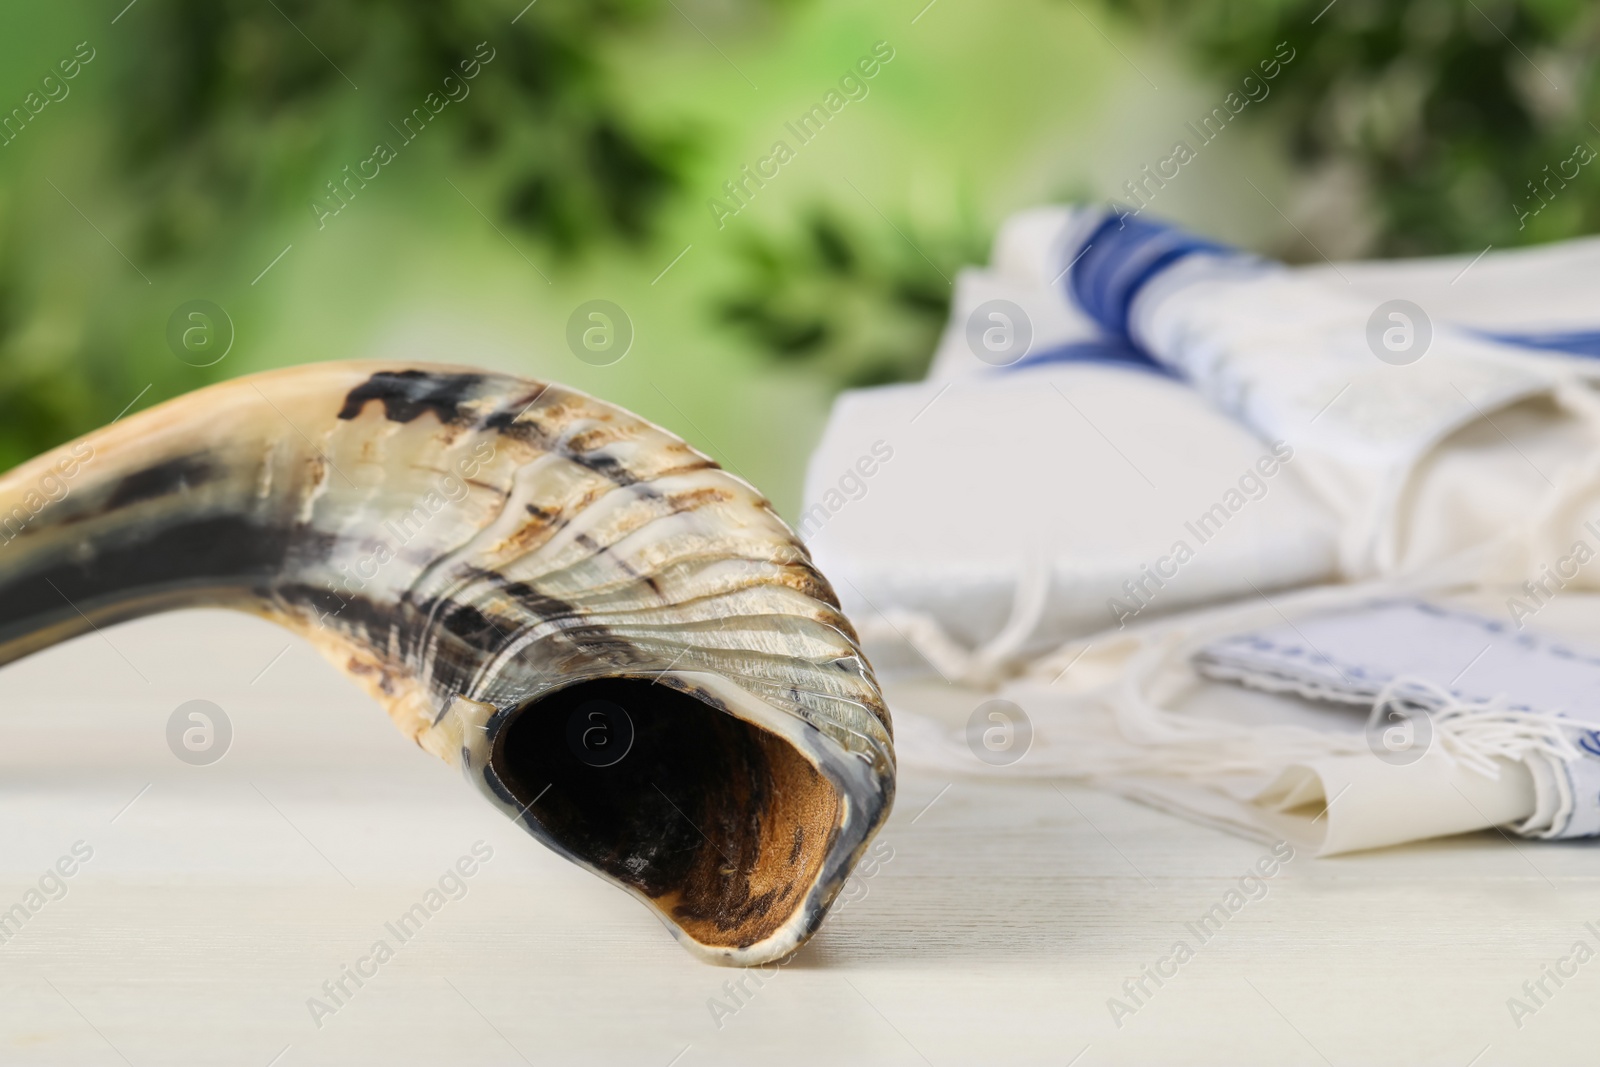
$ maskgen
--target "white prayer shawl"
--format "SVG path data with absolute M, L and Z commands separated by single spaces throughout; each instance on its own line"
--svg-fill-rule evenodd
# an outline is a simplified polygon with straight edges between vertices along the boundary
M 809 470 L 810 542 L 879 661 L 892 668 L 924 660 L 947 680 L 1015 701 L 1033 721 L 1032 750 L 998 769 L 974 759 L 962 737 L 915 713 L 950 699 L 923 688 L 896 708 L 902 758 L 969 773 L 1077 775 L 1241 832 L 1292 837 L 1324 854 L 1509 823 L 1530 836 L 1595 833 L 1600 817 L 1575 814 L 1571 768 L 1581 756 L 1549 715 L 1600 713 L 1555 707 L 1510 729 L 1491 707 L 1435 705 L 1442 741 L 1405 767 L 1374 759 L 1361 720 L 1200 678 L 1190 658 L 1221 638 L 1403 593 L 1462 599 L 1496 613 L 1570 550 L 1600 506 L 1592 353 L 1600 349 L 1600 241 L 1428 261 L 1286 269 L 1142 221 L 1091 211 L 1039 209 L 1003 227 L 990 270 L 962 272 L 948 329 L 926 383 L 843 396 Z M 1431 319 L 1431 342 L 1422 358 L 1399 366 L 1379 359 L 1367 338 L 1375 307 L 1394 298 L 1413 301 Z M 968 321 L 994 299 L 1021 306 L 1033 333 L 1027 357 L 1000 370 L 976 356 Z M 1594 578 L 1580 568 L 1538 625 L 1571 619 Z M 845 477 L 876 444 L 894 453 L 868 476 Z

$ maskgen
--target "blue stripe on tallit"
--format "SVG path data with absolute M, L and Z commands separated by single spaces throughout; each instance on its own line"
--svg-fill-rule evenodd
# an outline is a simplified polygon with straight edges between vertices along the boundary
M 1126 340 L 1130 337 L 1129 320 L 1132 304 L 1144 286 L 1164 270 L 1193 254 L 1236 254 L 1234 249 L 1166 225 L 1112 212 L 1107 215 L 1079 247 L 1070 250 L 1067 291 L 1074 304 L 1111 336 Z
M 1536 332 L 1499 332 L 1478 330 L 1479 335 L 1501 343 L 1526 348 L 1600 358 L 1600 330 L 1573 331 L 1540 333 Z
M 1178 373 L 1154 359 L 1131 339 L 1129 327 L 1130 308 L 1143 287 L 1162 271 L 1195 253 L 1234 255 L 1236 250 L 1165 224 L 1145 220 L 1109 211 L 1088 237 L 1068 250 L 1065 290 L 1069 299 L 1108 335 L 1102 338 L 1069 342 L 1030 355 L 1003 369 L 1011 371 L 1047 364 L 1086 363 L 1115 366 L 1182 379 Z
M 1141 350 L 1125 340 L 1097 339 L 1070 342 L 1030 354 L 1017 362 L 1002 369 L 1007 372 L 1025 369 L 1042 365 L 1076 363 L 1107 365 L 1172 377 L 1178 377 L 1172 370 L 1156 362 Z

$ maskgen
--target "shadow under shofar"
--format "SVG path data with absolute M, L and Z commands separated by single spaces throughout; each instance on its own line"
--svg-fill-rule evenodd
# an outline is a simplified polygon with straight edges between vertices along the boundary
M 813 933 L 893 804 L 894 760 L 888 712 L 853 631 L 800 543 L 753 489 L 661 428 L 565 387 L 446 366 L 336 363 L 301 367 L 216 385 L 131 417 L 29 462 L 0 478 L 0 664 L 108 624 L 180 607 L 221 606 L 259 614 L 302 635 L 378 700 L 407 737 L 463 771 L 484 795 L 546 844 L 646 901 L 687 948 L 716 963 L 755 964 L 787 956 Z

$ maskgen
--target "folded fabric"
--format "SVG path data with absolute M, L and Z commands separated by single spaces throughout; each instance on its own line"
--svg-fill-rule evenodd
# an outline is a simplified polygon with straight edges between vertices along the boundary
M 1575 286 L 1559 279 L 1587 265 L 1600 270 L 1600 242 L 1413 264 L 1286 270 L 1163 227 L 1102 212 L 1049 207 L 1026 212 L 1001 227 L 990 270 L 962 272 L 947 329 L 925 384 L 842 395 L 810 467 L 802 528 L 822 564 L 842 576 L 847 606 L 869 616 L 869 645 L 884 662 L 902 662 L 908 643 L 958 677 L 962 647 L 991 654 L 966 658 L 980 672 L 1019 648 L 1010 635 L 1033 614 L 1039 625 L 1019 644 L 1029 650 L 1113 623 L 1275 586 L 1400 572 L 1475 545 L 1507 515 L 1533 511 L 1561 470 L 1588 447 L 1587 415 L 1564 409 L 1583 402 L 1558 388 L 1570 363 L 1483 340 L 1475 327 L 1442 324 L 1429 354 L 1408 367 L 1383 364 L 1365 344 L 1372 297 L 1344 291 L 1343 274 L 1377 291 L 1402 276 L 1417 291 L 1488 277 L 1500 293 L 1492 324 L 1530 332 L 1532 321 L 1509 316 L 1522 301 L 1503 287 L 1512 281 L 1571 296 Z M 1182 525 L 1221 504 L 1230 518 L 1243 509 L 1254 552 L 1225 560 L 1214 549 L 1170 586 L 1175 557 L 1201 548 Z M 1164 493 L 1179 485 L 1191 495 L 1158 514 L 1082 456 L 1129 455 L 1150 445 L 1176 459 L 1165 478 L 1121 468 Z M 1237 506 L 1241 434 L 1230 420 L 1256 432 L 1262 450 L 1281 444 L 1293 453 L 1266 508 Z M 1024 316 L 1029 348 L 1004 368 L 980 358 L 972 337 L 973 315 L 995 300 L 1010 301 Z M 875 493 L 834 522 L 849 491 L 866 493 L 846 471 L 877 440 L 889 449 L 919 426 L 951 447 L 936 455 L 921 443 L 899 448 L 899 468 L 878 479 Z M 1195 384 L 1185 399 L 1151 375 L 1096 374 L 1093 369 L 1163 370 Z M 928 485 L 963 485 L 966 498 L 953 508 Z M 1040 571 L 1052 576 L 1036 612 L 1021 591 L 1040 584 Z M 1076 381 L 1095 384 L 1087 407 L 1069 399 Z M 1135 551 L 1107 553 L 1095 537 L 1103 531 Z M 883 611 L 915 611 L 921 620 L 884 624 Z M 1051 516 L 1065 507 L 1082 517 L 1074 530 Z M 1172 338 L 1149 340 L 1146 320 L 1159 320 Z M 1330 536 L 1339 547 L 1336 567 L 1323 557 Z M 1569 333 L 1580 324 L 1570 313 L 1558 325 Z M 895 484 L 923 486 L 908 497 Z
M 1516 829 L 1525 835 L 1553 838 L 1594 836 L 1600 827 L 1600 655 L 1518 629 L 1512 621 L 1414 600 L 1374 602 L 1219 640 L 1201 649 L 1193 659 L 1201 674 L 1268 691 L 1372 708 L 1364 730 L 1368 746 L 1381 763 L 1397 768 L 1416 763 L 1434 748 L 1492 780 L 1500 777 L 1499 760 L 1525 762 L 1535 785 L 1534 805 Z M 1347 807 L 1363 806 L 1359 795 Z
M 1007 220 L 997 233 L 988 268 L 965 268 L 958 272 L 954 286 L 949 320 L 932 358 L 926 381 L 940 385 L 957 378 L 992 375 L 998 365 L 1020 369 L 1041 363 L 1098 363 L 1171 373 L 1123 337 L 1106 334 L 1096 322 L 1072 302 L 1063 283 L 1072 265 L 1070 257 L 1064 258 L 1076 210 L 1067 207 L 1049 206 L 1026 210 Z M 968 332 L 980 308 L 993 301 L 1008 301 L 1022 311 L 1028 335 L 1026 350 L 1012 363 L 996 362 L 993 357 L 976 351 Z
M 1600 237 L 1588 237 L 1546 246 L 1404 260 L 1327 263 L 1278 269 L 1297 281 L 1312 283 L 1365 303 L 1368 309 L 1398 297 L 1414 302 L 1433 321 L 1450 323 L 1526 349 L 1558 355 L 1600 355 L 1600 300 L 1594 299 L 1595 279 L 1600 277 Z M 987 300 L 1006 299 L 1018 304 L 1030 318 L 1034 354 L 1077 349 L 1090 359 L 1095 345 L 1124 348 L 1134 360 L 1154 361 L 1115 333 L 1107 334 L 1093 318 L 1074 303 L 1066 277 L 1083 247 L 1072 243 L 1074 232 L 1088 218 L 1104 217 L 1093 209 L 1047 206 L 1022 211 L 1006 220 L 997 233 L 988 268 L 965 268 L 957 275 L 949 324 L 935 352 L 926 380 L 938 382 L 991 369 L 970 350 L 964 328 L 975 308 Z
M 1311 854 L 1328 855 L 1502 825 L 1531 838 L 1582 837 L 1600 833 L 1600 774 L 1596 658 L 1569 642 L 1517 632 L 1514 626 L 1458 606 L 1390 600 L 1371 586 L 1319 589 L 1184 614 L 1131 634 L 1094 635 L 987 694 L 966 693 L 971 719 L 937 713 L 953 699 L 950 687 L 895 681 L 889 690 L 897 717 L 897 748 L 903 763 L 969 776 L 1076 777 L 1223 829 L 1264 840 L 1288 839 Z M 998 700 L 1020 724 L 1024 747 L 1002 759 L 975 749 L 970 725 Z M 1600 637 L 1600 597 L 1574 591 L 1563 601 L 1559 627 L 1590 641 Z
M 847 394 L 837 403 L 827 432 L 811 461 L 799 532 L 837 588 L 880 667 L 919 663 L 913 648 L 947 678 L 991 681 L 1021 660 L 1058 646 L 1070 638 L 1201 603 L 1333 577 L 1335 525 L 1331 515 L 1298 483 L 1293 450 L 1258 440 L 1208 407 L 1201 398 L 1171 379 L 1092 364 L 1044 364 L 1027 370 L 962 379 L 939 387 L 896 386 Z
M 1074 218 L 1059 255 L 1075 265 L 1066 280 L 1074 302 L 1110 335 L 1119 336 L 1178 372 L 1216 406 L 1267 438 L 1289 440 L 1300 453 L 1303 477 L 1341 519 L 1340 566 L 1345 577 L 1360 578 L 1397 572 L 1482 540 L 1485 530 L 1426 525 L 1427 515 L 1477 507 L 1490 523 L 1534 505 L 1551 483 L 1551 474 L 1523 464 L 1514 447 L 1504 452 L 1505 472 L 1485 477 L 1483 449 L 1471 448 L 1473 471 L 1463 484 L 1454 471 L 1428 471 L 1427 464 L 1448 452 L 1449 438 L 1474 426 L 1491 429 L 1496 414 L 1520 404 L 1532 436 L 1557 459 L 1580 456 L 1592 440 L 1592 399 L 1561 389 L 1594 368 L 1490 339 L 1483 331 L 1443 321 L 1426 324 L 1416 309 L 1390 311 L 1325 280 L 1306 277 L 1151 222 L 1092 212 Z
M 1343 290 L 1374 305 L 1398 297 L 1414 302 L 1436 321 L 1451 322 L 1524 347 L 1574 355 L 1600 356 L 1600 301 L 1595 298 L 1595 279 L 1600 276 L 1600 237 L 1586 237 L 1545 246 L 1406 260 L 1325 264 L 1296 268 L 1295 275 Z
M 1063 251 L 1074 212 L 1049 206 L 1024 212 L 1000 228 L 989 270 L 965 269 L 957 278 L 950 321 L 924 383 L 854 391 L 841 395 L 809 465 L 799 530 L 861 628 L 874 662 L 891 667 L 929 665 L 947 678 L 990 682 L 1027 657 L 1079 635 L 1215 600 L 1335 578 L 1336 520 L 1303 486 L 1291 454 L 1234 423 L 1124 338 L 1111 338 L 1065 296 Z M 976 313 L 994 300 L 1019 308 L 1026 346 L 1002 366 L 979 356 L 969 332 Z M 872 448 L 893 452 L 893 461 L 871 462 Z M 875 473 L 859 475 L 864 456 Z
M 1417 595 L 1498 599 L 1552 584 L 1572 600 L 1597 584 L 1565 563 L 1600 511 L 1599 403 L 1588 383 L 1600 366 L 1584 355 L 1600 313 L 1587 292 L 1600 269 L 1600 241 L 1413 263 L 1287 269 L 1162 226 L 1095 210 L 1039 209 L 1007 223 L 988 271 L 965 272 L 928 383 L 842 396 L 809 472 L 807 500 L 827 522 L 812 542 L 878 663 L 906 667 L 925 659 L 941 674 L 1016 702 L 1032 720 L 1032 749 L 1019 761 L 974 760 L 962 731 L 942 732 L 902 706 L 902 758 L 976 773 L 1075 774 L 1239 831 L 1314 835 L 1325 853 L 1510 822 L 1544 836 L 1597 833 L 1577 803 L 1563 816 L 1559 797 L 1588 788 L 1564 768 L 1577 757 L 1561 730 L 1482 765 L 1435 746 L 1402 774 L 1371 751 L 1362 728 L 1292 696 L 1250 695 L 1205 677 L 1190 657 L 1223 637 Z M 1467 709 L 1348 688 L 1350 702 L 1450 710 L 1471 737 L 1490 728 L 1492 693 Z M 877 440 L 895 452 L 851 501 L 841 473 Z M 1328 803 L 1358 783 L 1386 816 L 1336 815 Z M 1402 657 L 1420 647 L 1414 634 L 1393 637 Z M 1397 320 L 1384 309 L 1394 299 L 1414 302 Z M 1392 329 L 1421 351 L 1394 351 Z

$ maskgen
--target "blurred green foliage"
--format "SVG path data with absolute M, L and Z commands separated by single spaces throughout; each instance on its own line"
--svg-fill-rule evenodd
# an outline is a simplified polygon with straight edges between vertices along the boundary
M 776 361 L 808 364 L 833 382 L 851 388 L 919 378 L 927 366 L 947 316 L 953 272 L 962 264 L 982 261 L 989 239 L 971 219 L 952 219 L 948 227 L 928 232 L 908 222 L 855 223 L 825 204 L 808 210 L 793 235 L 758 233 L 741 242 L 742 281 L 719 299 L 721 320 L 740 330 Z
M 446 277 L 495 291 L 534 371 L 556 370 L 621 399 L 667 405 L 657 379 L 675 390 L 666 415 L 742 436 L 734 453 L 763 447 L 764 417 L 715 422 L 732 361 L 767 364 L 777 382 L 815 382 L 807 406 L 837 388 L 919 377 L 943 325 L 955 271 L 982 259 L 998 220 L 1055 189 L 1117 195 L 1090 158 L 1124 126 L 1178 129 L 1178 94 L 1145 95 L 1125 53 L 1145 64 L 1187 63 L 1218 99 L 1286 39 L 1298 55 L 1248 121 L 1296 186 L 1340 189 L 1347 217 L 1374 255 L 1454 252 L 1564 238 L 1600 230 L 1600 162 L 1554 178 L 1580 141 L 1600 146 L 1600 5 L 1588 0 L 1081 0 L 1014 0 L 980 12 L 924 4 L 866 9 L 831 0 L 606 0 L 577 5 L 520 0 L 143 0 L 118 14 L 88 3 L 0 11 L 0 24 L 33 20 L 27 42 L 0 30 L 0 80 L 34 81 L 84 35 L 101 51 L 74 89 L 0 156 L 0 468 L 138 407 L 249 368 L 358 354 L 396 315 L 405 298 L 374 294 L 425 276 L 425 304 Z M 752 210 L 708 233 L 704 198 L 879 36 L 891 37 L 902 56 Z M 575 303 L 598 295 L 620 299 L 657 328 L 642 345 L 684 377 L 584 379 L 589 367 L 559 363 L 563 320 Z M 388 173 L 354 195 L 381 206 L 326 222 L 338 237 L 320 237 L 314 200 L 362 159 L 487 41 L 494 58 Z M 226 303 L 250 352 L 201 371 L 170 357 L 161 333 L 173 306 L 199 296 Z M 251 279 L 292 241 L 297 251 L 259 289 Z M 459 289 L 438 301 L 457 322 L 474 314 Z M 1228 236 L 1209 202 L 1193 222 Z M 1085 19 L 1122 42 L 1111 50 Z
M 504 7 L 450 0 L 270 0 L 167 0 L 138 22 L 138 61 L 121 67 L 116 120 L 117 150 L 134 180 L 142 210 L 141 253 L 156 263 L 215 241 L 250 218 L 249 210 L 272 207 L 280 190 L 317 185 L 315 169 L 340 134 L 340 116 L 404 117 L 431 93 L 442 95 L 441 82 L 488 41 L 493 77 L 475 79 L 468 88 L 481 99 L 444 133 L 462 164 L 487 177 L 501 216 L 558 252 L 570 255 L 607 236 L 638 244 L 648 238 L 656 209 L 679 184 L 684 143 L 643 130 L 630 117 L 598 56 L 597 43 L 647 26 L 667 6 L 657 0 L 602 0 L 580 4 L 533 4 L 508 35 Z
M 575 5 L 533 3 L 506 30 L 518 7 L 443 0 L 269 0 L 162 0 L 117 21 L 118 48 L 101 47 L 96 75 L 109 68 L 113 85 L 92 151 L 96 168 L 115 178 L 115 191 L 98 190 L 96 215 L 123 215 L 132 241 L 113 245 L 143 276 L 223 269 L 252 236 L 285 218 L 316 219 L 307 190 L 336 206 L 332 185 L 346 173 L 329 159 L 354 167 L 371 153 L 369 142 L 350 150 L 355 131 L 374 132 L 405 153 L 405 131 L 393 126 L 429 97 L 449 100 L 442 79 L 451 74 L 478 100 L 455 120 L 415 134 L 427 152 L 451 158 L 449 166 L 500 221 L 527 235 L 559 261 L 609 241 L 636 248 L 647 243 L 661 205 L 680 187 L 689 142 L 683 134 L 650 132 L 632 119 L 600 54 L 604 43 L 646 31 L 670 6 L 662 0 L 605 0 Z M 175 362 L 130 369 L 120 339 L 130 325 L 127 309 L 51 307 L 50 286 L 20 268 L 39 259 L 27 245 L 49 239 L 16 227 L 0 237 L 0 469 L 114 416 L 147 383 L 159 397 L 226 375 L 223 367 L 196 378 Z M 461 64 L 487 53 L 494 77 L 461 78 Z M 41 136 L 28 129 L 24 147 Z
M 1363 251 L 1380 256 L 1428 255 L 1541 242 L 1600 230 L 1600 168 L 1572 162 L 1577 145 L 1600 146 L 1599 5 L 1590 0 L 1412 0 L 1105 0 L 1109 7 L 1232 88 L 1285 40 L 1296 50 L 1295 62 L 1264 102 L 1293 159 L 1308 178 L 1334 182 L 1372 232 Z M 842 385 L 920 376 L 944 317 L 949 292 L 930 287 L 927 256 L 886 262 L 858 253 L 859 230 L 843 229 L 824 209 L 811 216 L 806 237 L 786 243 L 767 238 L 750 246 L 751 276 L 738 296 L 723 302 L 724 315 L 779 361 L 808 360 Z M 921 237 L 946 275 L 983 247 L 953 224 L 949 231 Z M 1309 258 L 1314 252 L 1289 241 L 1277 252 Z
M 1334 174 L 1355 186 L 1375 232 L 1368 252 L 1386 257 L 1458 252 L 1560 239 L 1600 230 L 1600 168 L 1583 166 L 1569 181 L 1557 174 L 1581 142 L 1600 148 L 1600 5 L 1590 0 L 1286 0 L 1106 0 L 1111 7 L 1191 56 L 1207 71 L 1234 83 L 1284 40 L 1298 50 L 1293 68 L 1276 82 L 1264 106 L 1271 110 L 1295 160 L 1310 173 Z

